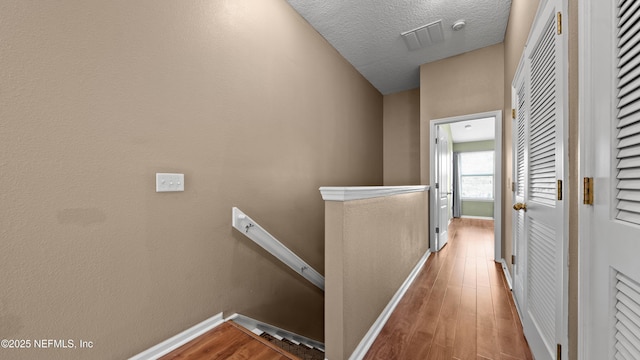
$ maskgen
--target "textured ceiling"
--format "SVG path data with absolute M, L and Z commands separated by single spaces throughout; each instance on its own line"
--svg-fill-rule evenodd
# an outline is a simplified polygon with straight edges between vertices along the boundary
M 304 0 L 287 0 L 295 10 L 299 13 L 344 57 L 384 95 L 419 87 L 419 65 L 495 44 L 503 41 L 512 0 L 331 0 L 320 1 Z M 409 51 L 400 34 L 441 19 L 444 27 L 444 41 L 419 50 Z M 466 27 L 459 31 L 454 32 L 451 27 L 459 19 L 466 20 Z

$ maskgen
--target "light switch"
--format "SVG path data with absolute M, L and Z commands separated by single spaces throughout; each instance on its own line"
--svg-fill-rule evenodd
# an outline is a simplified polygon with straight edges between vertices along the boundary
M 184 191 L 184 174 L 170 173 L 156 173 L 156 192 L 179 192 Z

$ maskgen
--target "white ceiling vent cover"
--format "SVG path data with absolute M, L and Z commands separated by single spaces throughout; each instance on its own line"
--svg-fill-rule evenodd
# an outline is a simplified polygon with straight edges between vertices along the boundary
M 401 35 L 410 51 L 416 50 L 444 41 L 444 34 L 442 20 L 436 21 L 409 31 L 400 34 Z

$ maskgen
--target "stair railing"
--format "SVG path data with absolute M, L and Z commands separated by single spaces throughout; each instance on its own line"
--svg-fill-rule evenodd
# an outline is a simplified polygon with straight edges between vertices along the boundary
M 297 255 L 274 237 L 252 219 L 235 206 L 232 210 L 232 226 L 292 269 L 309 281 L 324 291 L 325 287 L 325 280 L 323 276 Z

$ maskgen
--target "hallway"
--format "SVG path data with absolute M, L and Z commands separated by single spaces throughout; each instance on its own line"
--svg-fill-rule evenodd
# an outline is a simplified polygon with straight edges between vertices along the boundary
M 389 319 L 385 326 L 365 357 L 366 360 L 417 359 L 530 360 L 532 356 L 522 332 L 522 327 L 500 264 L 493 262 L 493 221 L 470 219 L 454 219 L 449 228 L 449 243 L 439 252 L 431 255 L 428 261 Z

